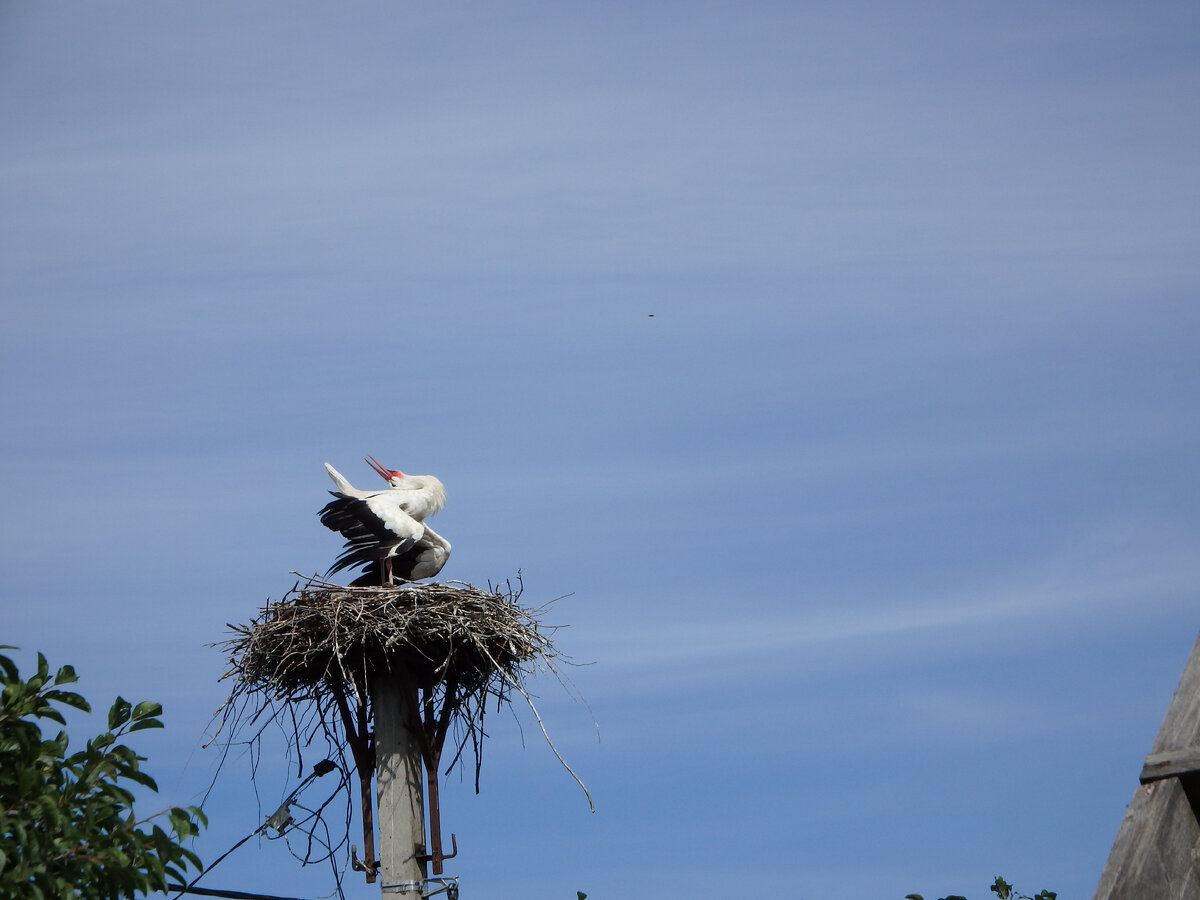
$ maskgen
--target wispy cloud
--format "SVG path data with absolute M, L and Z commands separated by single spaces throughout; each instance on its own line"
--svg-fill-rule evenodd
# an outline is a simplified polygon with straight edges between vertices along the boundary
M 661 598 L 643 598 L 637 628 L 605 628 L 601 621 L 570 637 L 581 658 L 595 659 L 627 689 L 631 681 L 652 689 L 659 677 L 674 684 L 682 672 L 691 682 L 702 683 L 711 676 L 756 678 L 766 671 L 806 670 L 814 664 L 825 671 L 877 664 L 906 664 L 919 658 L 933 647 L 971 646 L 984 649 L 993 640 L 999 653 L 1015 642 L 1068 642 L 1084 632 L 1103 633 L 1126 627 L 1133 616 L 1144 617 L 1158 609 L 1163 617 L 1190 604 L 1195 585 L 1200 582 L 1200 563 L 1186 547 L 1131 545 L 1115 537 L 1129 533 L 1118 528 L 1041 562 L 1031 562 L 957 586 L 890 594 L 883 585 L 857 596 L 805 597 L 802 608 L 788 609 L 795 602 L 782 595 L 769 600 L 756 595 L 753 606 L 729 604 L 726 617 L 710 605 L 701 620 L 686 619 L 687 600 L 680 598 L 663 606 Z

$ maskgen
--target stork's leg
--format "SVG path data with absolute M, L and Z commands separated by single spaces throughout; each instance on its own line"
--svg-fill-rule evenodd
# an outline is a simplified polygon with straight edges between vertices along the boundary
M 391 586 L 393 583 L 393 566 L 392 557 L 388 556 L 382 560 L 381 569 L 381 586 Z

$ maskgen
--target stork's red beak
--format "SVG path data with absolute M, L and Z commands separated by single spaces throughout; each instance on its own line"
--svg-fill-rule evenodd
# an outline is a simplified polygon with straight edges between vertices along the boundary
M 373 457 L 370 456 L 364 459 L 384 480 L 390 482 L 393 478 L 400 477 L 404 477 L 404 473 L 398 470 L 389 470 L 380 463 Z

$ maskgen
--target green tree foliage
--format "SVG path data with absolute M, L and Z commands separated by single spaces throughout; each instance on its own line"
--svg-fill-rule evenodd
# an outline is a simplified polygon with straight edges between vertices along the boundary
M 199 857 L 181 845 L 207 823 L 201 809 L 172 807 L 137 821 L 133 811 L 134 796 L 126 785 L 158 790 L 154 780 L 139 767 L 145 759 L 118 741 L 128 733 L 161 726 L 161 705 L 151 702 L 132 704 L 118 696 L 108 713 L 107 731 L 87 741 L 85 748 L 70 753 L 65 729 L 47 740 L 41 729 L 43 720 L 66 725 L 60 707 L 91 711 L 84 697 L 62 688 L 78 681 L 72 666 L 63 666 L 52 676 L 45 657 L 39 652 L 37 674 L 24 681 L 12 659 L 0 654 L 0 891 L 0 897 L 36 900 L 111 900 L 164 891 L 169 881 L 184 882 L 187 867 L 201 868 Z
M 1001 877 L 997 876 L 990 890 L 997 895 L 996 900 L 1056 900 L 1058 894 L 1045 889 L 1032 897 L 1018 892 Z M 907 894 L 905 900 L 923 900 L 922 894 Z M 960 895 L 950 895 L 939 900 L 968 900 Z

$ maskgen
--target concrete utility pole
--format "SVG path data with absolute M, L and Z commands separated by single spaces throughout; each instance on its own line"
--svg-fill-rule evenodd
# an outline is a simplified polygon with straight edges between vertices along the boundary
M 379 871 L 381 890 L 385 897 L 399 895 L 420 898 L 426 879 L 423 779 L 424 768 L 419 740 L 411 729 L 414 713 L 402 679 L 394 673 L 379 671 L 373 675 L 373 695 L 379 841 Z

